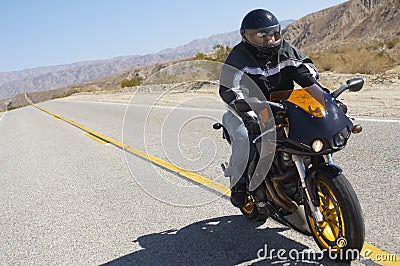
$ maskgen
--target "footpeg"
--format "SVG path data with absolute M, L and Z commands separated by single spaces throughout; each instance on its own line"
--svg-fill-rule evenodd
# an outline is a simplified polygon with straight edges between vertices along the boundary
M 220 123 L 216 123 L 214 124 L 213 125 L 213 129 L 217 130 L 222 128 L 224 126 Z
M 268 211 L 268 206 L 266 202 L 255 202 L 255 204 L 259 213 L 267 213 Z

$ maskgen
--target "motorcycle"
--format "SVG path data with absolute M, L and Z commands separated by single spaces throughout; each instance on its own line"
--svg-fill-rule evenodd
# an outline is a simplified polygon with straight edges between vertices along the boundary
M 322 251 L 338 255 L 333 259 L 344 260 L 353 260 L 359 256 L 364 242 L 365 232 L 361 208 L 356 193 L 338 165 L 333 162 L 332 154 L 343 149 L 346 145 L 351 133 L 356 134 L 362 131 L 361 125 L 354 125 L 341 106 L 337 98 L 344 91 L 360 91 L 365 81 L 360 78 L 347 80 L 346 84 L 331 93 L 316 86 L 287 91 L 279 91 L 271 93 L 270 100 L 262 101 L 255 98 L 240 100 L 235 103 L 236 109 L 243 112 L 253 111 L 257 114 L 260 128 L 264 129 L 260 135 L 254 139 L 253 143 L 257 148 L 256 156 L 249 165 L 248 197 L 245 206 L 240 208 L 243 215 L 250 221 L 264 221 L 270 217 L 304 234 L 312 236 Z M 214 129 L 223 129 L 223 136 L 230 143 L 229 134 L 221 123 L 215 123 Z M 274 110 L 272 117 L 266 110 L 267 105 Z M 271 140 L 275 144 L 273 150 L 262 146 L 270 147 Z M 269 122 L 272 118 L 274 122 L 272 129 Z M 227 165 L 222 164 L 223 171 Z M 271 138 L 272 132 L 276 137 Z M 273 162 L 267 164 L 268 160 Z

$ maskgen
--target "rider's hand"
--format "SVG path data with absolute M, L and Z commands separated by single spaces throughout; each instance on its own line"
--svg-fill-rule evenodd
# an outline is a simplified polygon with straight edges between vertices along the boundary
M 244 124 L 247 130 L 249 135 L 258 135 L 262 132 L 260 132 L 260 127 L 258 123 L 256 118 L 252 117 L 250 117 L 244 120 Z

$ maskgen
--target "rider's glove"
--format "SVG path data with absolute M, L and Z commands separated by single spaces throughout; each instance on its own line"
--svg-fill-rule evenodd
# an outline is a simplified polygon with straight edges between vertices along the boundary
M 244 119 L 244 124 L 247 130 L 249 135 L 258 135 L 262 132 L 260 132 L 260 127 L 258 123 L 256 118 L 252 117 L 251 117 Z

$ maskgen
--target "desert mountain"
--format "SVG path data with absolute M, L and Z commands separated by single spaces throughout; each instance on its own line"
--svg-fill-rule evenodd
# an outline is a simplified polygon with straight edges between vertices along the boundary
M 237 30 L 232 32 L 213 35 L 208 38 L 198 39 L 179 47 L 164 49 L 157 53 L 144 55 L 123 56 L 105 60 L 84 61 L 71 64 L 55 66 L 49 66 L 10 72 L 0 72 L 0 99 L 10 98 L 20 93 L 27 92 L 49 90 L 100 78 L 110 74 L 131 68 L 165 62 L 195 55 L 197 53 L 201 52 L 205 53 L 213 51 L 213 47 L 217 44 L 226 45 L 231 47 L 240 41 L 240 36 Z M 292 20 L 282 21 L 283 28 L 294 21 Z
M 371 64 L 378 70 L 387 69 L 400 64 L 400 55 L 399 51 L 400 41 L 400 0 L 350 0 L 341 4 L 308 15 L 290 24 L 284 31 L 284 37 L 311 56 L 318 57 L 325 61 L 325 65 L 318 66 L 320 70 L 329 70 L 332 64 L 340 64 L 344 61 L 360 66 Z M 0 99 L 9 97 L 24 92 L 47 90 L 85 82 L 77 87 L 81 88 L 89 85 L 101 89 L 105 86 L 118 86 L 120 78 L 131 78 L 145 71 L 137 67 L 156 63 L 159 64 L 156 68 L 169 61 L 192 56 L 199 52 L 210 52 L 215 44 L 232 46 L 240 40 L 240 36 L 237 31 L 229 33 L 214 35 L 209 38 L 196 40 L 176 48 L 163 50 L 158 53 L 141 56 L 126 56 L 106 60 L 83 62 L 61 66 L 40 68 L 14 72 L 0 73 Z M 343 45 L 349 46 L 358 51 L 357 43 L 367 43 L 363 48 L 365 53 L 357 53 L 344 56 L 346 51 L 337 49 Z M 354 73 L 345 68 L 339 71 L 345 73 Z M 6 100 L 8 107 L 11 100 Z M 376 59 L 383 61 L 377 64 Z M 360 73 L 367 73 L 362 69 Z M 375 42 L 374 46 L 369 44 Z M 390 38 L 391 40 L 383 41 Z
M 288 26 L 285 30 L 285 37 L 295 45 L 299 47 L 316 48 L 324 48 L 328 45 L 343 42 L 354 42 L 374 40 L 384 37 L 385 38 L 392 36 L 400 36 L 400 0 L 351 0 L 339 5 L 310 14 L 300 19 Z

